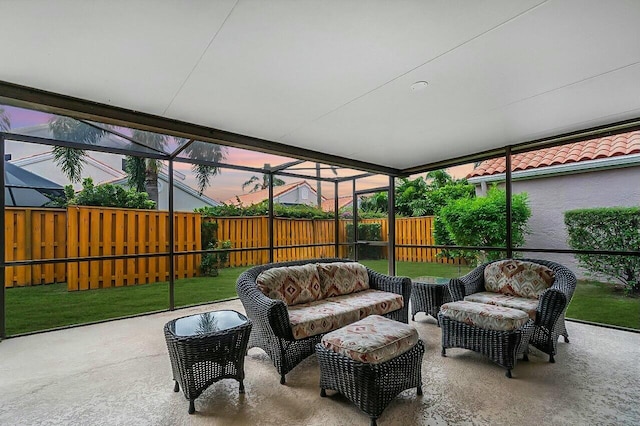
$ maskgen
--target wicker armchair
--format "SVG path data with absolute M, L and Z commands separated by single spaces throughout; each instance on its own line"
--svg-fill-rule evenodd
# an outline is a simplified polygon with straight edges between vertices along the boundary
M 272 360 L 281 377 L 281 384 L 285 384 L 285 375 L 306 358 L 315 352 L 315 345 L 320 342 L 322 335 L 317 335 L 301 339 L 294 339 L 288 315 L 287 306 L 283 301 L 272 299 L 264 295 L 257 287 L 256 280 L 261 272 L 275 267 L 303 265 L 309 263 L 349 262 L 351 260 L 335 259 L 313 259 L 301 261 L 274 263 L 257 266 L 249 269 L 241 274 L 237 281 L 237 293 L 245 309 L 246 315 L 253 323 L 248 347 L 258 347 L 264 350 Z M 411 279 L 404 277 L 393 277 L 377 273 L 367 268 L 370 288 L 402 295 L 404 300 L 404 305 L 401 309 L 391 312 L 385 316 L 394 320 L 408 323 L 408 307 L 411 291 Z
M 546 266 L 555 272 L 555 280 L 552 286 L 540 296 L 536 313 L 535 324 L 530 344 L 548 354 L 550 362 L 555 362 L 554 356 L 557 352 L 557 342 L 560 335 L 564 336 L 565 343 L 570 341 L 565 325 L 564 316 L 569 303 L 572 297 L 577 283 L 575 275 L 567 268 L 555 262 L 535 259 L 517 259 L 519 260 L 531 262 Z M 479 266 L 463 277 L 452 279 L 448 285 L 453 301 L 463 300 L 465 296 L 484 291 L 484 268 L 492 262 L 488 262 Z

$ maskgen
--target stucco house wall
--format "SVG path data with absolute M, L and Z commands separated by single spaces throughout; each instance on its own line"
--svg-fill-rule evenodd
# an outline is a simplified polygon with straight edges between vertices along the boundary
M 512 186 L 514 194 L 527 192 L 532 215 L 528 223 L 531 233 L 526 239 L 526 247 L 540 249 L 568 249 L 566 228 L 564 222 L 564 212 L 573 209 L 620 206 L 625 207 L 640 205 L 640 166 L 551 176 L 524 180 L 514 180 Z M 579 278 L 586 278 L 586 271 L 579 268 L 575 256 L 566 254 L 540 253 L 524 253 L 525 256 L 550 260 L 559 262 L 575 272 Z M 480 196 L 486 192 L 486 185 L 476 185 L 476 194 Z M 499 185 L 504 188 L 504 182 Z
M 306 183 L 294 188 L 294 189 L 274 198 L 274 202 L 287 205 L 301 204 L 312 205 L 316 206 L 317 202 L 316 194 Z

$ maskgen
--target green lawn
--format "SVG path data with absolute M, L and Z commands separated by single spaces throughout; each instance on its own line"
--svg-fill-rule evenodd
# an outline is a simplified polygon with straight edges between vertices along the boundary
M 6 289 L 6 332 L 10 335 L 76 324 L 84 323 L 160 310 L 168 310 L 169 298 L 168 282 L 135 286 L 72 292 L 67 292 L 66 283 L 19 288 Z M 209 277 L 182 279 L 175 281 L 175 306 L 183 306 L 236 297 L 235 284 L 238 275 L 247 268 L 224 268 L 218 277 Z
M 396 262 L 396 275 L 403 276 L 407 276 L 413 278 L 421 276 L 429 276 L 451 278 L 457 277 L 465 274 L 469 272 L 470 268 L 462 266 L 434 263 L 408 262 Z M 381 260 L 364 260 L 360 262 L 374 270 L 381 273 L 387 273 L 388 267 L 388 261 L 385 259 Z
M 67 292 L 65 284 L 59 284 L 6 289 L 6 318 L 7 334 L 11 335 L 69 325 L 78 324 L 167 309 L 169 304 L 168 282 L 130 287 L 72 292 Z M 589 282 L 580 282 L 568 311 L 567 317 L 633 328 L 640 329 L 640 299 L 626 297 L 614 292 L 605 284 Z M 176 306 L 183 306 L 236 297 L 235 284 L 237 277 L 246 267 L 221 269 L 219 276 L 176 280 L 175 299 Z M 428 263 L 397 262 L 397 274 L 412 277 L 428 275 L 451 278 L 466 274 L 470 268 L 451 265 Z M 387 260 L 371 260 L 361 262 L 378 272 L 387 273 Z
M 611 285 L 590 281 L 579 281 L 578 285 L 575 292 L 566 314 L 567 318 L 574 318 L 594 322 L 614 325 L 636 329 L 640 329 L 640 298 L 625 297 L 621 292 L 614 291 Z

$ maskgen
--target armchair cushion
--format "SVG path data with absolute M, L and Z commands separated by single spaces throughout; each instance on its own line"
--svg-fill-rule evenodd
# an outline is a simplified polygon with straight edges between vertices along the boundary
M 365 266 L 361 264 L 353 262 L 335 262 L 331 263 L 322 263 L 316 264 L 320 279 L 322 295 L 324 298 L 349 294 L 365 290 L 369 288 L 369 277 L 368 272 Z
M 465 301 L 488 304 L 522 310 L 527 313 L 530 318 L 535 321 L 539 301 L 536 299 L 505 295 L 504 294 L 489 292 L 480 292 L 464 297 Z
M 536 299 L 538 299 L 543 292 L 553 285 L 555 276 L 554 271 L 545 266 L 536 263 L 511 259 L 491 263 L 486 266 L 484 270 L 484 286 L 486 291 L 508 295 Z
M 271 268 L 259 274 L 256 280 L 257 287 L 263 294 L 270 298 L 284 301 L 288 305 L 295 305 L 315 301 L 322 297 L 319 274 L 315 264 L 308 264 L 292 266 Z

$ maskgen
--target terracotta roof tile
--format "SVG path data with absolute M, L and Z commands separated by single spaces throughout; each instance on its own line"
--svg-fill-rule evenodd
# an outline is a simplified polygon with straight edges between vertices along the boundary
M 322 210 L 326 212 L 330 212 L 334 211 L 334 198 L 330 198 L 325 200 L 322 203 Z M 352 202 L 352 196 L 343 196 L 338 198 L 338 208 L 340 209 L 348 205 Z
M 626 133 L 594 139 L 557 147 L 553 147 L 514 155 L 512 159 L 513 171 L 525 170 L 556 165 L 572 163 L 610 157 L 640 153 L 640 131 Z M 482 161 L 467 177 L 486 176 L 505 172 L 505 161 L 504 157 Z

